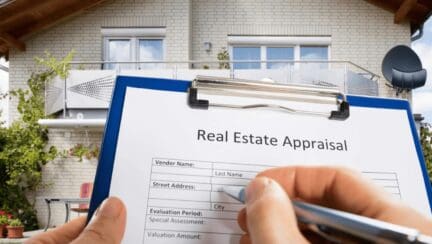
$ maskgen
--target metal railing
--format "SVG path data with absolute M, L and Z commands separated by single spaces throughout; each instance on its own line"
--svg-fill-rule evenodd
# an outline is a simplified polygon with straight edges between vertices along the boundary
M 48 85 L 46 91 L 46 113 L 52 113 L 62 110 L 65 118 L 67 109 L 108 108 L 110 96 L 113 88 L 115 76 L 120 74 L 137 76 L 191 80 L 197 75 L 203 75 L 227 78 L 236 78 L 254 80 L 269 80 L 279 83 L 298 83 L 338 87 L 343 93 L 374 96 L 378 95 L 378 81 L 380 76 L 369 70 L 349 61 L 335 60 L 274 60 L 270 61 L 262 60 L 221 61 L 207 60 L 190 60 L 186 61 L 77 61 L 71 62 L 71 69 L 69 77 L 65 80 L 60 80 Z
M 347 60 L 235 60 L 237 61 L 229 60 L 223 60 L 219 61 L 209 60 L 198 60 L 176 61 L 158 61 L 155 60 L 151 61 L 72 61 L 71 63 L 72 67 L 77 67 L 81 69 L 86 69 L 85 65 L 93 67 L 98 64 L 99 69 L 109 69 L 105 66 L 112 64 L 117 65 L 116 71 L 121 72 L 122 68 L 122 65 L 133 65 L 148 64 L 169 66 L 175 70 L 182 66 L 187 65 L 189 69 L 200 69 L 194 65 L 202 64 L 200 65 L 213 65 L 228 64 L 230 74 L 233 74 L 235 64 L 251 64 L 255 63 L 264 64 L 285 64 L 289 67 L 296 67 L 296 64 L 323 64 L 343 66 L 345 70 L 352 69 L 357 70 L 359 75 L 365 75 L 369 76 L 371 80 L 376 80 L 380 78 L 379 75 L 359 65 Z M 140 66 L 132 68 L 136 70 L 141 70 Z M 212 66 L 208 66 L 208 70 L 212 68 Z

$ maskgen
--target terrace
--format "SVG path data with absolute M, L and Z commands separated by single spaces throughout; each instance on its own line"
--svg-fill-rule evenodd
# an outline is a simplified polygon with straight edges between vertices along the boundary
M 285 84 L 306 84 L 330 87 L 337 87 L 345 94 L 374 96 L 378 96 L 378 75 L 364 68 L 349 61 L 305 60 L 281 60 L 273 61 L 244 60 L 240 61 L 186 61 L 182 62 L 170 61 L 114 62 L 72 62 L 72 69 L 68 77 L 64 80 L 57 78 L 51 83 L 46 85 L 45 104 L 45 110 L 48 115 L 56 114 L 58 119 L 49 119 L 41 120 L 40 123 L 49 127 L 103 127 L 109 105 L 116 75 L 120 75 L 188 80 L 194 79 L 197 75 L 201 75 L 230 78 L 274 82 Z

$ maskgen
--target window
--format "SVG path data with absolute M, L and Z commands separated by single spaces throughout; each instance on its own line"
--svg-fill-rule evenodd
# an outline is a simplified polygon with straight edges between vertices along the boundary
M 303 60 L 328 60 L 328 47 L 324 46 L 301 46 L 300 49 L 300 59 Z M 312 64 L 307 64 L 308 69 L 327 69 L 329 64 L 325 63 L 310 63 Z
M 119 64 L 115 63 L 111 63 L 104 65 L 104 69 L 145 69 L 158 68 L 164 65 L 160 63 L 138 63 L 141 61 L 164 61 L 164 41 L 163 37 L 165 32 L 164 28 L 110 28 L 101 30 L 104 37 L 104 60 L 114 62 L 137 62 L 135 63 Z
M 163 59 L 163 40 L 159 39 L 140 39 L 139 42 L 139 61 L 162 61 Z M 140 64 L 140 69 L 153 68 L 160 67 L 161 65 L 162 64 L 154 63 L 144 63 Z
M 260 47 L 234 47 L 233 50 L 233 60 L 237 61 L 256 60 L 261 60 L 261 54 Z M 234 69 L 259 69 L 261 64 L 259 63 L 261 62 L 240 62 L 238 63 L 234 63 Z
M 301 46 L 300 49 L 300 56 L 301 60 L 328 60 L 328 47 L 326 46 Z
M 105 61 L 131 61 L 131 40 L 127 39 L 111 39 L 109 40 L 108 41 L 108 49 L 107 53 L 108 59 Z M 107 63 L 107 69 L 114 69 L 116 68 L 118 64 L 113 64 L 109 63 L 108 65 Z M 122 64 L 124 69 L 125 67 L 130 65 L 128 64 Z
M 282 69 L 294 65 L 294 63 L 286 62 L 276 62 L 274 61 L 283 60 L 287 61 L 294 60 L 329 60 L 331 39 L 329 36 L 315 37 L 306 36 L 302 37 L 292 36 L 229 36 L 228 41 L 230 44 L 230 52 L 232 61 L 234 61 L 234 69 Z M 323 68 L 328 67 L 326 63 L 311 63 L 318 68 Z M 252 61 L 256 60 L 262 61 L 266 60 L 271 62 L 254 62 L 244 63 L 235 61 L 243 61 L 248 60 Z M 299 68 L 300 64 L 294 66 Z
M 294 48 L 292 47 L 267 47 L 267 61 L 284 60 L 294 60 Z M 290 64 L 285 63 L 269 62 L 267 64 L 267 69 L 277 69 L 286 67 L 286 66 Z

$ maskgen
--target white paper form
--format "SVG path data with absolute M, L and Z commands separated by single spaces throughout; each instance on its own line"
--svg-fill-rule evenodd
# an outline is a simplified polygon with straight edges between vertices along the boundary
M 293 165 L 341 165 L 357 169 L 393 194 L 425 214 L 431 214 L 422 175 L 405 110 L 351 107 L 351 116 L 345 121 L 333 121 L 325 118 L 293 115 L 276 111 L 220 109 L 196 110 L 186 106 L 186 93 L 149 90 L 136 88 L 127 88 L 124 104 L 110 191 L 110 195 L 118 196 L 126 203 L 128 215 L 124 243 L 238 243 L 242 232 L 237 225 L 236 217 L 241 205 L 220 192 L 222 185 L 245 185 L 259 172 L 270 167 Z M 347 188 L 347 195 L 354 194 Z

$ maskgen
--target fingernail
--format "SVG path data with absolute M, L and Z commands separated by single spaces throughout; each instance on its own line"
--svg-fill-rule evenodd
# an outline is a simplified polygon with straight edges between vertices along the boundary
M 249 204 L 253 203 L 255 201 L 260 198 L 262 194 L 267 190 L 265 189 L 271 185 L 271 181 L 269 178 L 263 177 L 259 177 L 257 178 L 256 178 L 250 182 L 246 189 L 246 203 Z
M 98 209 L 95 214 L 98 217 L 102 217 L 115 218 L 119 216 L 121 212 L 123 207 L 120 201 L 116 198 L 111 197 L 103 201 L 99 208 Z

